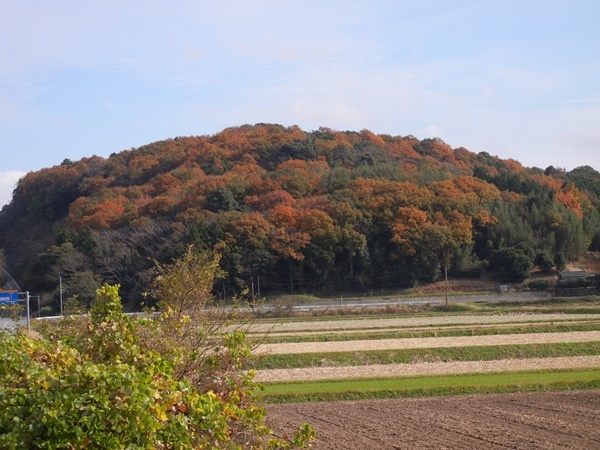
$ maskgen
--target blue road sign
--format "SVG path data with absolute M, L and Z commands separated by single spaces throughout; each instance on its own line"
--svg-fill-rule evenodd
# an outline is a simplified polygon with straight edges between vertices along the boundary
M 0 292 L 0 305 L 16 305 L 18 302 L 18 292 Z

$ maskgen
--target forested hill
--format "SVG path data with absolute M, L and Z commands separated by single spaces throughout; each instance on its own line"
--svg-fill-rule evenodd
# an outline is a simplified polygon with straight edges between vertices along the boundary
M 343 132 L 322 128 L 313 132 L 270 124 L 229 128 L 213 136 L 175 138 L 115 154 L 106 159 L 95 156 L 30 173 L 18 183 L 12 202 L 0 212 L 0 247 L 4 249 L 9 269 L 23 289 L 38 293 L 57 291 L 59 273 L 67 296 L 77 294 L 83 300 L 90 299 L 100 282 L 121 283 L 125 299 L 136 300 L 147 288 L 154 259 L 166 262 L 179 255 L 189 245 L 219 251 L 224 276 L 218 288 L 227 295 L 260 280 L 263 293 L 277 291 L 323 291 L 409 286 L 419 280 L 428 281 L 439 277 L 444 264 L 452 277 L 492 275 L 503 279 L 522 280 L 535 265 L 547 270 L 561 267 L 590 248 L 600 249 L 600 173 L 587 165 L 568 172 L 553 168 L 524 168 L 515 160 L 502 160 L 485 152 L 474 153 L 462 148 L 452 149 L 441 140 L 373 134 L 369 131 Z

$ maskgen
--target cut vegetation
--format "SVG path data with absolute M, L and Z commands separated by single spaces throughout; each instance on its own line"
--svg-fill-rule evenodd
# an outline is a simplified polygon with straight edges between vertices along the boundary
M 535 304 L 518 304 L 495 307 L 473 304 L 473 313 L 460 314 L 429 311 L 404 315 L 293 319 L 259 322 L 252 327 L 255 332 L 270 328 L 269 337 L 256 347 L 256 380 L 265 384 L 264 400 L 268 402 L 394 397 L 424 395 L 594 388 L 600 387 L 600 314 L 589 312 L 600 307 L 599 298 L 569 304 L 562 299 Z

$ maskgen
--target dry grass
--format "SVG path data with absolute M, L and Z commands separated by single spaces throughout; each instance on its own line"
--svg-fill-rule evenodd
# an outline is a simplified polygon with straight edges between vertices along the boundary
M 267 344 L 261 344 L 254 350 L 254 354 L 285 354 L 318 353 L 386 350 L 390 349 L 454 347 L 507 345 L 518 344 L 556 343 L 573 342 L 583 342 L 600 341 L 600 331 L 588 331 L 584 332 L 576 332 L 496 335 L 449 337 L 365 340 L 348 341 L 293 343 Z
M 486 280 L 467 280 L 448 280 L 448 292 L 451 293 L 487 292 L 497 292 L 497 283 Z M 418 295 L 441 294 L 446 293 L 446 285 L 445 281 L 440 281 L 420 287 L 411 288 L 407 293 Z
M 593 273 L 600 273 L 600 252 L 586 252 L 580 260 L 567 266 L 567 270 L 573 271 L 582 270 Z
M 477 361 L 430 362 L 407 364 L 384 364 L 360 366 L 328 367 L 319 367 L 284 369 L 261 370 L 256 372 L 255 380 L 259 382 L 276 382 L 330 380 L 360 378 L 401 377 L 443 375 L 473 373 L 488 373 L 510 371 L 563 369 L 590 368 L 600 368 L 600 356 L 579 356 L 573 357 L 538 358 Z

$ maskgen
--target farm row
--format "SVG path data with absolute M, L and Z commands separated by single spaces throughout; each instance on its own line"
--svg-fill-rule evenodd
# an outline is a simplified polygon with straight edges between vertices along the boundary
M 528 327 L 520 327 L 520 333 L 504 334 L 504 329 L 498 329 L 499 334 L 443 337 L 339 340 L 344 334 L 331 341 L 323 342 L 309 342 L 263 343 L 254 350 L 260 357 L 257 364 L 256 381 L 267 383 L 265 394 L 274 399 L 278 392 L 288 399 L 284 392 L 306 391 L 306 382 L 327 380 L 334 381 L 361 378 L 401 378 L 432 375 L 475 374 L 502 372 L 581 369 L 600 368 L 600 318 L 588 315 L 583 322 L 576 317 L 564 318 L 560 326 L 563 330 L 584 327 L 586 331 L 527 332 Z M 529 326 L 533 328 L 537 322 L 551 319 L 541 314 L 533 322 L 529 316 Z M 397 380 L 396 389 L 401 390 L 406 381 Z M 600 371 L 590 373 L 594 383 Z M 361 389 L 369 390 L 368 383 L 363 383 Z M 366 319 L 364 324 L 368 326 L 373 319 Z M 291 382 L 305 381 L 302 386 Z M 484 323 L 490 317 L 480 316 Z M 487 328 L 486 334 L 494 329 Z M 540 374 L 542 380 L 546 375 Z
M 536 445 L 524 440 L 515 448 L 588 448 L 600 446 L 598 429 L 600 413 L 600 316 L 597 303 L 580 305 L 527 307 L 519 305 L 501 310 L 459 314 L 447 312 L 395 316 L 289 319 L 254 324 L 253 332 L 270 329 L 269 337 L 257 346 L 256 380 L 264 383 L 264 397 L 270 417 L 277 429 L 283 432 L 294 423 L 307 422 L 314 424 L 318 437 L 316 448 L 414 448 L 415 439 L 420 440 L 419 448 L 463 448 L 466 441 L 478 448 L 500 448 L 511 443 L 492 430 L 495 419 L 508 428 L 520 414 L 536 414 L 527 410 L 530 406 L 502 412 L 493 403 L 505 398 L 491 393 L 513 392 L 510 404 L 521 405 L 518 395 L 526 395 L 524 402 L 560 402 L 553 417 L 537 417 L 545 424 L 539 428 L 527 423 L 515 428 L 515 438 L 536 437 Z M 570 427 L 589 434 L 582 441 L 567 439 L 567 446 L 553 435 L 559 430 L 552 423 L 577 422 Z M 563 407 L 561 402 L 570 403 L 570 397 L 561 396 L 559 392 L 520 394 L 516 392 L 577 389 L 577 397 L 584 405 Z M 479 420 L 481 408 L 493 410 L 492 416 L 478 424 L 478 432 L 466 428 Z M 563 417 L 572 408 L 579 408 L 579 414 L 586 414 L 587 420 L 582 422 L 580 417 Z M 448 406 L 452 401 L 462 405 L 464 413 L 456 414 L 457 405 Z M 436 396 L 430 399 L 410 399 L 399 397 Z M 423 424 L 423 433 L 419 433 L 419 419 Z M 443 411 L 453 416 L 449 420 Z

